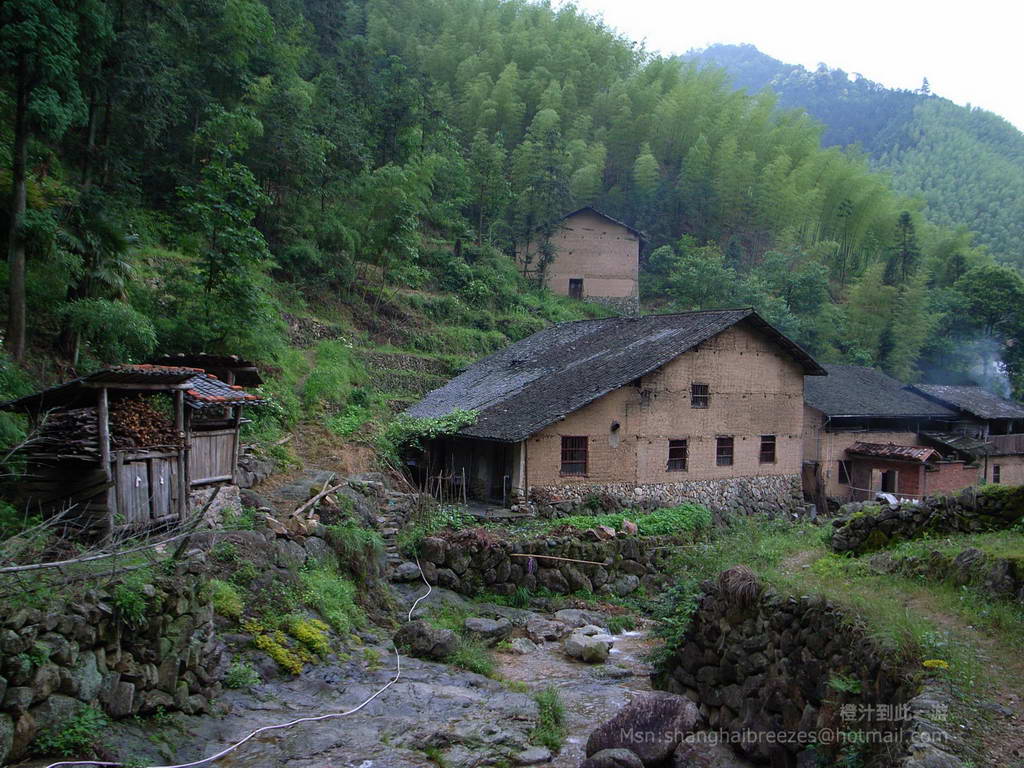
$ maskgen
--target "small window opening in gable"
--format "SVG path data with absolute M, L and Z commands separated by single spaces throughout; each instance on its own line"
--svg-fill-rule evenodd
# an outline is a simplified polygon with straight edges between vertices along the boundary
M 587 474 L 588 449 L 588 438 L 584 436 L 562 436 L 561 441 L 561 475 L 578 476 L 583 476 Z
M 733 465 L 734 453 L 734 438 L 730 436 L 719 436 L 716 442 L 716 462 L 718 466 L 729 466 Z
M 708 384 L 700 383 L 691 383 L 691 408 L 708 408 L 710 399 L 710 388 Z
M 772 464 L 776 462 L 776 435 L 761 435 L 760 452 L 759 456 L 761 464 Z
M 676 439 L 674 440 L 669 440 L 667 471 L 687 471 L 688 467 L 688 443 L 687 439 Z

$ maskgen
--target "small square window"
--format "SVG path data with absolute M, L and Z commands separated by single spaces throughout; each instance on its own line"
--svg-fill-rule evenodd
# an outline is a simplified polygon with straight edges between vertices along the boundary
M 688 465 L 688 443 L 686 439 L 678 439 L 676 440 L 669 440 L 669 445 L 667 467 L 667 471 L 687 471 Z
M 729 466 L 733 465 L 734 449 L 734 437 L 718 437 L 716 448 L 716 462 L 718 466 Z
M 772 464 L 776 462 L 776 435 L 762 435 L 760 445 L 760 463 L 765 464 Z
M 691 383 L 691 408 L 708 408 L 710 398 L 709 385 L 701 383 Z
M 1000 465 L 993 465 L 992 472 L 992 483 L 997 484 L 1001 483 L 1001 469 Z
M 568 294 L 570 298 L 578 299 L 582 299 L 583 295 L 583 279 L 571 278 L 569 280 L 569 289 Z
M 588 448 L 588 438 L 584 436 L 562 436 L 561 441 L 561 475 L 580 476 L 585 476 L 587 472 Z
M 844 460 L 838 460 L 838 482 L 843 485 L 851 485 L 849 462 Z

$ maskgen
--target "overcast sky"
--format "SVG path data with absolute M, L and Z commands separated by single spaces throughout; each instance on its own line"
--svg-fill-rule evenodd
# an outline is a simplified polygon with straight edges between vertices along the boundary
M 893 87 L 916 89 L 927 76 L 933 92 L 960 104 L 968 103 L 997 113 L 1024 130 L 1024 91 L 1021 87 L 1024 7 L 1014 0 L 976 0 L 954 3 L 943 0 L 863 0 L 839 3 L 826 0 L 689 0 L 575 0 L 579 8 L 602 15 L 607 24 L 632 39 L 645 41 L 648 50 L 670 55 L 716 43 L 751 43 L 769 56 L 814 69 L 820 61 Z

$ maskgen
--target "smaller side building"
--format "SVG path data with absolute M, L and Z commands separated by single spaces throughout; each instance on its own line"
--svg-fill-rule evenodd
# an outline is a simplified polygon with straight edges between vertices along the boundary
M 986 443 L 986 455 L 981 478 L 988 482 L 1017 485 L 1024 484 L 1024 405 L 992 393 L 978 386 L 960 386 L 919 384 L 912 387 L 914 391 L 931 401 L 950 409 L 956 413 L 955 432 L 968 437 L 973 437 Z
M 803 481 L 805 493 L 822 506 L 827 498 L 839 502 L 870 499 L 880 491 L 913 498 L 941 492 L 953 492 L 977 483 L 984 456 L 984 442 L 954 432 L 957 416 L 955 411 L 905 387 L 901 382 L 869 367 L 826 364 L 827 377 L 807 377 L 805 384 L 804 449 Z
M 625 315 L 634 315 L 639 313 L 639 257 L 643 236 L 640 231 L 588 206 L 572 212 L 563 217 L 560 228 L 551 239 L 552 255 L 543 272 L 545 285 L 554 293 L 606 305 Z M 531 242 L 517 252 L 518 263 L 524 274 L 537 276 L 542 260 L 541 249 L 536 242 Z

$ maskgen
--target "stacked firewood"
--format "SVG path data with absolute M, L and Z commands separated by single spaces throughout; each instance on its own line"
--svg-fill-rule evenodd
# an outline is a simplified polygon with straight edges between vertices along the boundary
M 110 431 L 113 450 L 178 446 L 181 442 L 179 434 L 171 420 L 139 396 L 120 400 L 110 405 Z
M 98 457 L 100 452 L 98 437 L 99 432 L 96 408 L 86 407 L 52 412 L 46 416 L 37 434 L 33 436 L 28 445 L 29 450 L 34 453 L 94 456 Z

